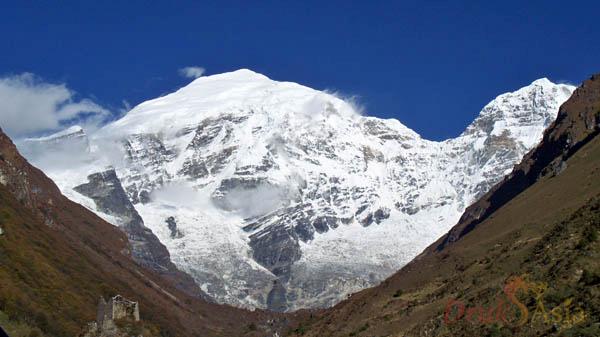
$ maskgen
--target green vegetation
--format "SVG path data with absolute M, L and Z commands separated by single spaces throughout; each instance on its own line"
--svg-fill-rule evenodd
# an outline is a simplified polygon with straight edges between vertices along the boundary
M 247 325 L 247 331 L 256 331 L 257 329 L 257 327 L 255 323 L 254 322 Z
M 160 332 L 155 326 L 149 325 L 142 321 L 135 322 L 130 320 L 123 319 L 115 321 L 115 322 L 120 331 L 124 332 L 128 335 L 135 336 L 160 336 Z
M 44 337 L 44 334 L 37 328 L 31 326 L 24 322 L 17 320 L 13 319 L 9 319 L 8 315 L 0 310 L 0 326 L 6 331 L 9 336 L 14 337 Z
M 562 332 L 561 336 L 566 337 L 595 337 L 600 336 L 600 323 L 596 323 L 588 326 L 579 326 L 573 327 L 563 332 Z
M 293 332 L 299 335 L 303 335 L 305 334 L 307 330 L 305 326 L 301 325 L 300 326 L 293 330 Z
M 360 333 L 365 331 L 368 330 L 369 326 L 370 326 L 369 323 L 366 323 L 363 325 L 355 331 L 350 333 L 349 336 L 351 337 L 358 336 Z

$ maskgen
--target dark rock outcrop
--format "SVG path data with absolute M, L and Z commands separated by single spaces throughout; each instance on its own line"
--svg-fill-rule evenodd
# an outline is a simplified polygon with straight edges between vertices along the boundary
M 158 135 L 150 134 L 133 134 L 123 141 L 123 146 L 126 156 L 126 160 L 132 163 L 130 175 L 121 183 L 131 200 L 133 204 L 141 203 L 144 204 L 150 202 L 150 193 L 171 179 L 170 174 L 164 169 L 163 165 L 175 156 L 174 152 L 166 148 L 161 139 Z
M 165 220 L 170 231 L 170 234 L 171 238 L 179 238 L 183 237 L 183 234 L 179 231 L 177 227 L 177 222 L 176 220 L 172 215 Z
M 74 190 L 94 200 L 99 211 L 117 217 L 120 222 L 120 227 L 126 234 L 130 243 L 132 256 L 138 263 L 159 273 L 175 282 L 179 288 L 194 296 L 198 296 L 207 299 L 207 295 L 202 292 L 190 276 L 178 270 L 171 261 L 169 252 L 149 228 L 145 227 L 142 219 L 129 199 L 118 178 L 113 168 L 103 172 L 95 173 L 88 176 L 88 183 L 76 186 Z

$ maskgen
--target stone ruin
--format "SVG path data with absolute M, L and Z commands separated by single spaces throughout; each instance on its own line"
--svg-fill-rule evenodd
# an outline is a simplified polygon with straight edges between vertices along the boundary
M 82 335 L 84 337 L 105 337 L 122 336 L 115 322 L 116 320 L 127 320 L 137 322 L 140 320 L 139 309 L 139 304 L 140 303 L 128 300 L 119 295 L 117 295 L 106 301 L 102 297 L 100 298 L 97 310 L 96 322 L 91 323 L 88 325 L 87 332 Z

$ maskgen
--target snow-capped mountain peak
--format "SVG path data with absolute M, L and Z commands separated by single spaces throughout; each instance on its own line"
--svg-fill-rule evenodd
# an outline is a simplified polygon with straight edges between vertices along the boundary
M 532 85 L 547 86 L 551 86 L 555 85 L 555 84 L 545 77 L 543 77 L 533 81 L 531 84 Z
M 293 120 L 300 118 L 306 123 L 336 115 L 346 118 L 359 117 L 351 105 L 336 97 L 292 82 L 278 82 L 246 69 L 242 69 L 229 73 L 201 77 L 175 92 L 159 98 L 147 101 L 137 106 L 121 119 L 104 128 L 101 132 L 109 134 L 119 129 L 133 133 L 173 130 L 175 132 L 181 128 L 196 125 L 201 119 L 216 118 L 223 114 L 236 115 L 262 114 L 273 120 Z M 174 107 L 167 111 L 164 107 Z
M 192 84 L 194 83 L 210 81 L 242 81 L 251 82 L 267 80 L 267 81 L 271 81 L 268 77 L 262 74 L 258 73 L 246 68 L 242 68 L 237 70 L 229 72 L 207 76 L 200 77 L 191 82 Z
M 526 148 L 531 148 L 540 140 L 540 132 L 555 119 L 558 107 L 557 102 L 564 102 L 572 93 L 574 87 L 563 84 L 554 84 L 546 78 L 541 78 L 514 92 L 502 94 L 486 105 L 474 122 L 469 125 L 461 136 L 466 136 L 476 134 L 480 136 L 486 134 L 490 136 L 500 136 L 506 133 L 512 133 L 512 138 L 520 140 Z
M 218 301 L 237 305 L 285 310 L 334 304 L 349 293 L 375 284 L 398 269 L 455 224 L 465 207 L 503 177 L 541 137 L 543 131 L 554 119 L 561 103 L 568 98 L 574 88 L 541 79 L 514 92 L 500 95 L 486 106 L 475 120 L 459 137 L 441 142 L 425 140 L 398 121 L 363 116 L 348 102 L 333 95 L 290 82 L 278 82 L 246 69 L 199 78 L 176 92 L 138 105 L 122 118 L 107 125 L 91 136 L 91 150 L 81 155 L 85 160 L 69 169 L 46 170 L 67 195 L 118 224 L 124 220 L 111 217 L 88 195 L 72 191 L 90 180 L 89 175 L 112 167 L 129 200 L 145 223 L 168 249 L 175 264 L 193 277 L 203 290 Z

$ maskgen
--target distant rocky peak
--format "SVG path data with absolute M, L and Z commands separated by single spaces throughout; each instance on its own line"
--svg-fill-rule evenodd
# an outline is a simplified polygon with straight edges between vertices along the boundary
M 72 139 L 87 139 L 87 134 L 81 126 L 77 125 L 74 125 L 69 127 L 55 133 L 46 136 L 35 138 L 27 138 L 22 141 L 25 143 L 38 143 L 55 144 L 63 142 Z
M 88 136 L 82 127 L 75 125 L 68 128 L 48 136 L 37 138 L 29 138 L 21 141 L 17 141 L 16 144 L 23 156 L 31 160 L 37 166 L 45 167 L 52 166 L 69 166 L 80 160 L 90 152 L 90 142 Z
M 66 137 L 70 137 L 86 135 L 84 130 L 81 126 L 77 125 L 73 125 L 65 129 L 50 135 L 46 137 L 39 138 L 36 140 L 45 140 L 58 139 Z
M 461 136 L 499 136 L 504 135 L 521 141 L 525 147 L 530 147 L 536 144 L 540 139 L 541 133 L 556 117 L 560 104 L 570 97 L 576 87 L 565 84 L 556 84 L 545 78 L 541 78 L 518 90 L 500 95 L 485 106 L 478 117 L 468 126 Z

